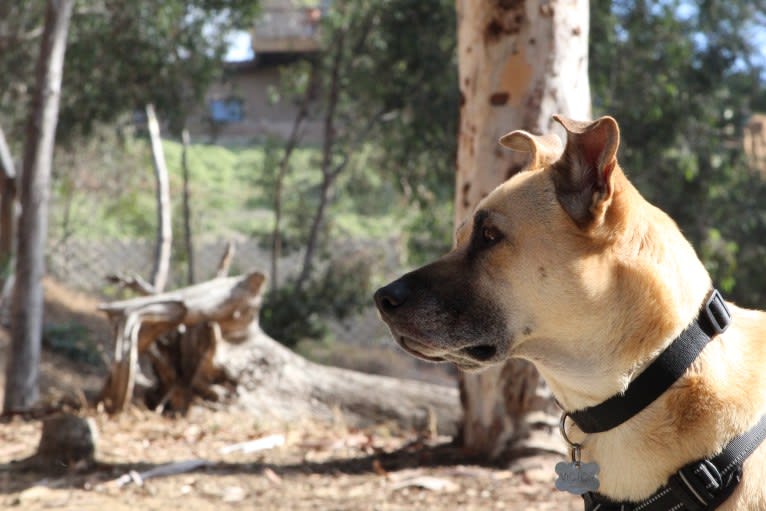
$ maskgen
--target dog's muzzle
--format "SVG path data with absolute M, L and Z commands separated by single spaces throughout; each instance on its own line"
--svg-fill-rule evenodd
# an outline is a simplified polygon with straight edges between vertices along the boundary
M 396 342 L 406 351 L 416 357 L 435 362 L 441 362 L 446 360 L 435 350 L 427 344 L 417 340 L 403 332 L 401 327 L 397 328 L 398 324 L 402 321 L 400 317 L 404 305 L 407 301 L 411 294 L 411 288 L 405 279 L 399 279 L 377 290 L 374 295 L 374 299 L 382 318 L 387 324 Z
M 415 357 L 434 362 L 451 362 L 466 370 L 475 370 L 498 357 L 497 346 L 463 341 L 449 347 L 447 340 L 434 332 L 425 332 L 422 323 L 424 313 L 412 285 L 412 280 L 405 276 L 377 290 L 374 295 L 374 300 L 382 318 L 387 324 L 396 342 L 407 352 Z M 448 338 L 450 334 L 444 331 L 443 335 Z

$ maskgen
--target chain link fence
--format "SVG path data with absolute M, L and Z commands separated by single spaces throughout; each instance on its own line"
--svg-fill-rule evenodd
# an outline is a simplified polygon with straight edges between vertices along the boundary
M 379 318 L 370 298 L 370 305 L 359 313 L 342 321 L 332 319 L 328 324 L 328 338 L 333 341 L 331 350 L 321 343 L 307 348 L 312 358 L 321 362 L 373 373 L 412 378 L 449 385 L 455 381 L 452 368 L 420 362 L 400 351 L 391 340 L 386 326 Z M 50 244 L 48 254 L 48 273 L 65 285 L 108 300 L 117 297 L 120 291 L 106 277 L 115 274 L 140 276 L 147 279 L 152 269 L 155 241 L 145 239 L 86 239 L 71 238 Z M 395 244 L 389 241 L 371 241 L 349 240 L 338 249 L 339 257 L 354 257 L 361 251 L 379 256 L 381 284 L 402 271 L 396 251 L 391 248 Z M 232 275 L 256 270 L 267 274 L 270 266 L 270 253 L 261 240 L 245 237 L 234 240 L 236 251 L 230 271 Z M 196 279 L 200 282 L 215 276 L 222 256 L 231 238 L 202 239 L 195 243 L 194 258 Z M 302 253 L 296 252 L 280 260 L 280 273 L 284 278 L 298 273 L 302 263 Z M 173 261 L 167 290 L 186 285 L 186 262 Z
M 115 298 L 119 291 L 108 279 L 109 275 L 136 276 L 149 280 L 154 258 L 155 241 L 146 239 L 85 239 L 71 238 L 53 243 L 49 246 L 47 262 L 49 274 L 69 287 L 80 290 L 107 300 Z M 229 243 L 234 243 L 235 254 L 229 271 L 231 275 L 260 271 L 268 276 L 271 260 L 270 250 L 264 248 L 261 240 L 250 238 L 229 239 L 217 238 L 201 240 L 195 244 L 193 257 L 195 281 L 200 282 L 215 277 L 222 257 Z M 371 301 L 370 307 L 358 315 L 342 322 L 333 320 L 329 326 L 332 337 L 343 342 L 361 344 L 376 342 L 387 335 L 385 327 L 375 316 Z M 380 254 L 386 268 L 382 273 L 393 274 L 396 270 L 396 262 L 390 251 L 384 250 L 383 243 L 372 249 L 369 242 L 350 241 L 340 249 L 340 257 L 354 257 L 361 251 L 366 252 L 372 250 Z M 303 252 L 295 252 L 279 260 L 281 280 L 297 274 L 301 268 Z M 169 275 L 167 291 L 187 285 L 187 263 L 183 261 L 174 261 Z

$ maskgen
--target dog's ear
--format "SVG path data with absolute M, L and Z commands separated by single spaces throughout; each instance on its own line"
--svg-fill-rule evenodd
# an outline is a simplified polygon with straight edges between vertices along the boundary
M 556 134 L 535 135 L 523 130 L 515 130 L 505 135 L 499 139 L 500 144 L 515 151 L 530 153 L 529 159 L 524 169 L 533 169 L 545 167 L 557 161 L 561 155 L 563 150 L 563 145 L 560 138 Z
M 616 156 L 619 145 L 619 127 L 614 118 L 607 116 L 591 122 L 574 121 L 555 114 L 553 118 L 563 126 L 567 133 L 566 147 L 561 158 L 554 166 L 554 180 L 559 201 L 563 207 L 580 227 L 585 228 L 603 220 L 614 194 L 614 171 L 617 166 Z

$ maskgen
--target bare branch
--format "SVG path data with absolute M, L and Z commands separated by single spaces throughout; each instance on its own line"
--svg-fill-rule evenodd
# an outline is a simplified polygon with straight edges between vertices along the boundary
M 155 251 L 154 267 L 152 273 L 153 288 L 161 292 L 167 283 L 170 261 L 170 253 L 172 245 L 172 233 L 171 210 L 168 173 L 160 133 L 159 124 L 152 104 L 146 104 L 146 111 L 152 151 L 156 182 L 157 220 L 157 245 Z
M 144 296 L 149 296 L 157 293 L 156 289 L 152 285 L 137 274 L 126 275 L 114 274 L 106 275 L 106 280 L 111 283 L 116 284 L 124 288 L 130 289 Z
M 215 278 L 219 278 L 227 276 L 234 256 L 236 252 L 236 247 L 233 242 L 229 241 L 223 254 L 220 260 Z

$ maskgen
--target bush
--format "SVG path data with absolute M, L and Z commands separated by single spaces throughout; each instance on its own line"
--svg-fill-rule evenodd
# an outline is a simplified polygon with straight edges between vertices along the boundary
M 287 346 L 293 347 L 300 341 L 306 339 L 321 339 L 327 334 L 327 320 L 332 318 L 342 320 L 361 311 L 370 301 L 374 263 L 368 253 L 356 252 L 329 261 L 319 274 L 307 282 L 299 289 L 294 278 L 289 280 L 282 286 L 267 293 L 261 313 L 261 325 L 268 334 Z
M 67 323 L 46 325 L 43 334 L 43 344 L 46 348 L 67 358 L 74 361 L 82 362 L 95 366 L 99 366 L 103 364 L 103 360 L 96 344 L 89 336 L 86 327 L 80 323 L 72 322 Z

